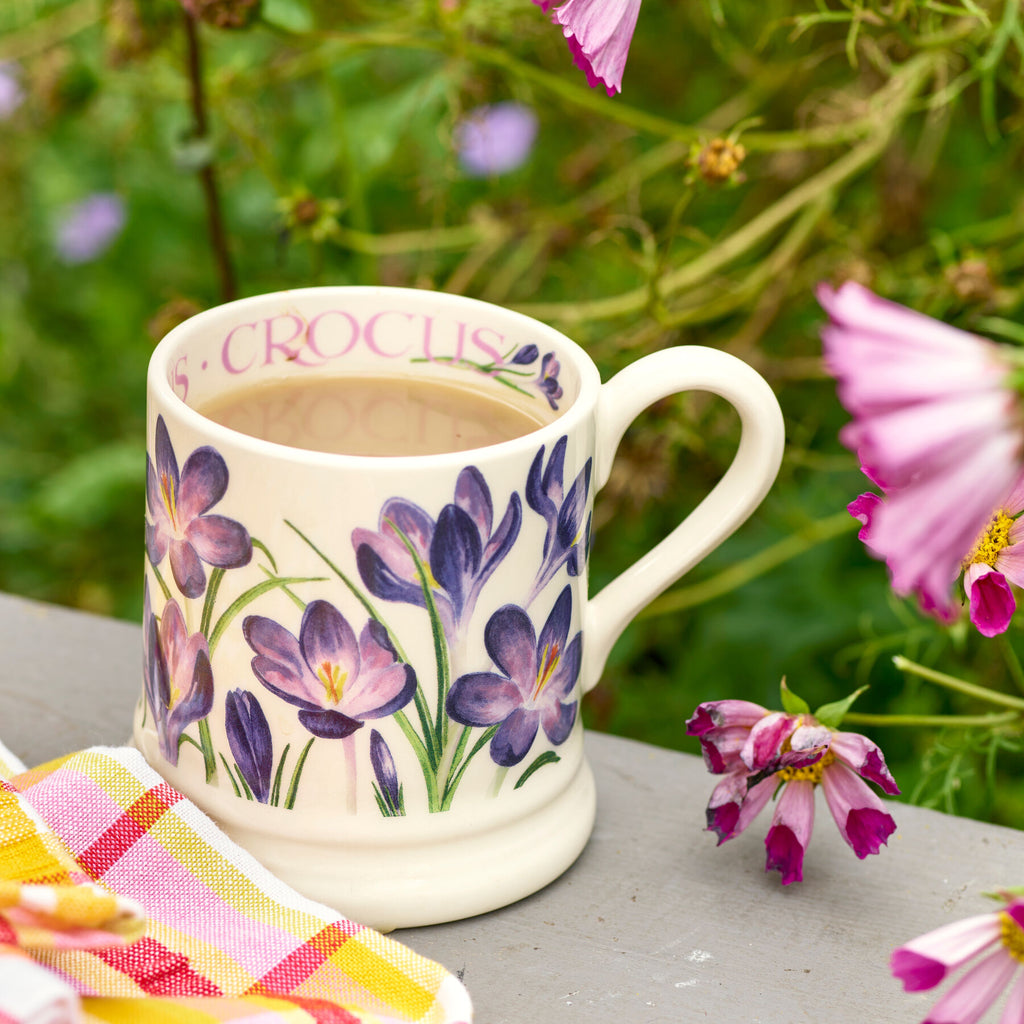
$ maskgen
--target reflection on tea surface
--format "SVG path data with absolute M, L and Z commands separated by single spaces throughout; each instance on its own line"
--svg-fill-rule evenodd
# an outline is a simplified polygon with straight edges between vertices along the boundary
M 219 424 L 260 439 L 299 448 L 332 453 L 373 456 L 428 455 L 483 447 L 510 440 L 535 430 L 545 422 L 539 409 L 537 417 L 473 388 L 419 378 L 356 376 L 281 380 L 231 392 L 202 405 L 197 411 Z

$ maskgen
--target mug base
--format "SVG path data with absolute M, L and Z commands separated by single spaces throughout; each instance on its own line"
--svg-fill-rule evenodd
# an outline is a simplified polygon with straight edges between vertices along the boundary
M 194 786 L 194 776 L 162 760 L 144 730 L 133 737 L 135 745 L 170 783 L 184 793 L 234 841 L 273 874 L 306 898 L 325 904 L 355 922 L 382 931 L 439 924 L 484 914 L 529 896 L 556 879 L 573 864 L 589 840 L 596 814 L 596 789 L 590 764 L 582 757 L 573 778 L 551 798 L 514 819 L 481 821 L 477 828 L 431 828 L 431 819 L 383 819 L 371 829 L 283 831 L 276 810 L 239 802 L 206 785 Z M 413 825 L 412 831 L 402 832 L 402 825 Z

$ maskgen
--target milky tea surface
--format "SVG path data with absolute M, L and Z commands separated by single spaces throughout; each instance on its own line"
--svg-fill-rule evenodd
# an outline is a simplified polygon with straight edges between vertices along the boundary
M 197 409 L 202 415 L 222 425 L 257 438 L 302 449 L 341 454 L 375 456 L 430 455 L 482 447 L 510 440 L 537 429 L 545 420 L 470 387 L 410 377 L 352 376 L 293 378 L 266 383 L 220 395 Z

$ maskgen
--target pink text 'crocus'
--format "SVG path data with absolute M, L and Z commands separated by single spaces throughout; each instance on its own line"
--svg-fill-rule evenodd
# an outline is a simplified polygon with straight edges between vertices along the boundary
M 766 870 L 779 870 L 784 885 L 802 880 L 804 855 L 813 829 L 815 787 L 822 786 L 828 807 L 843 837 L 860 859 L 878 852 L 897 826 L 864 779 L 873 782 L 889 794 L 900 793 L 877 745 L 860 734 L 836 731 L 818 722 L 812 715 L 772 712 L 756 703 L 740 700 L 725 700 L 700 704 L 687 724 L 687 734 L 698 737 L 709 772 L 726 776 L 713 790 L 707 809 L 707 828 L 719 836 L 719 845 L 742 832 L 774 796 L 778 796 L 766 841 Z
M 532 0 L 546 12 L 552 9 L 552 20 L 561 27 L 576 65 L 584 72 L 591 87 L 604 85 L 609 96 L 621 91 L 622 78 L 642 0 L 567 0 L 556 7 L 556 0 Z
M 1024 899 L 1007 897 L 1005 906 L 999 911 L 975 916 L 946 925 L 916 938 L 893 952 L 890 961 L 892 973 L 902 981 L 906 991 L 928 990 L 941 983 L 949 973 L 978 956 L 985 955 L 949 988 L 929 1012 L 926 1024 L 975 1024 L 1008 986 L 1013 983 L 1000 1020 L 1000 1024 L 1020 1024 L 1024 1019 L 1024 973 L 1019 970 L 1024 961 Z
M 916 594 L 925 610 L 948 622 L 956 614 L 952 586 L 966 563 L 998 568 L 990 560 L 971 561 L 989 523 L 1009 499 L 1020 470 L 1024 437 L 1017 393 L 1007 384 L 1012 367 L 1005 348 L 878 297 L 857 283 L 847 282 L 837 290 L 820 285 L 817 298 L 831 319 L 822 332 L 826 367 L 837 379 L 840 400 L 855 418 L 841 431 L 841 440 L 859 455 L 863 471 L 883 492 L 861 496 L 848 508 L 865 526 L 859 535 L 871 552 L 886 562 L 894 590 L 901 595 Z M 966 582 L 969 594 L 983 570 L 972 570 Z

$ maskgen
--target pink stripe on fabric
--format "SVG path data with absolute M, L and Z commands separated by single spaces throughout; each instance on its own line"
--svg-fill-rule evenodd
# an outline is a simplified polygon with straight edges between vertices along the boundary
M 359 926 L 352 927 L 352 922 L 331 922 L 316 935 L 269 971 L 253 987 L 252 991 L 276 991 L 291 992 L 305 981 L 359 930 Z
M 255 977 L 261 976 L 302 944 L 303 939 L 284 929 L 256 919 L 234 908 L 222 896 L 183 866 L 150 835 L 139 840 L 127 855 L 107 873 L 103 881 L 119 894 L 143 901 L 149 917 L 216 947 Z M 254 914 L 268 912 L 268 906 L 253 908 Z

